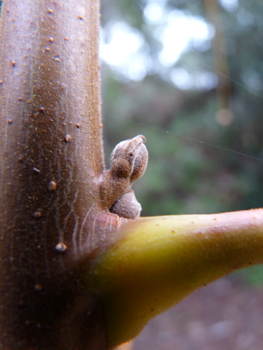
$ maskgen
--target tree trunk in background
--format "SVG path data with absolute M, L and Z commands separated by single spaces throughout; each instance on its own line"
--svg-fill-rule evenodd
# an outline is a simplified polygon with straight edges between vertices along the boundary
M 0 273 L 1 299 L 0 319 L 1 327 L 0 342 L 4 350 L 23 349 L 105 349 L 105 342 L 102 312 L 99 300 L 85 291 L 78 262 L 82 257 L 98 248 L 98 242 L 105 241 L 105 223 L 112 221 L 110 227 L 113 232 L 117 223 L 100 209 L 99 193 L 96 181 L 104 166 L 100 109 L 100 82 L 98 49 L 99 27 L 99 1 L 95 0 L 32 0 L 28 1 L 10 0 L 3 3 L 1 23 L 1 47 L 0 94 L 1 98 L 0 139 L 0 247 L 1 269 Z

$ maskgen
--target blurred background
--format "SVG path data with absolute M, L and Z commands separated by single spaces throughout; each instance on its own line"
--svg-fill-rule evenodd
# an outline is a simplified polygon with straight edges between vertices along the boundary
M 154 215 L 215 213 L 262 207 L 263 197 L 263 2 L 254 0 L 102 0 L 101 58 L 102 62 L 102 88 L 105 150 L 107 162 L 114 146 L 122 140 L 141 134 L 146 136 L 149 153 L 149 163 L 145 176 L 134 185 L 136 196 L 143 208 L 142 216 Z M 263 287 L 263 268 L 259 266 L 230 275 L 191 295 L 174 308 L 154 319 L 131 345 L 133 350 L 181 350 L 262 349 L 263 333 L 259 326 L 263 323 Z

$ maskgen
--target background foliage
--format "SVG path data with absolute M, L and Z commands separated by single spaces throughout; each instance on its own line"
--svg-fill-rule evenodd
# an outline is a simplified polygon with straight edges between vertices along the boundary
M 102 20 L 105 40 L 111 41 L 110 34 L 112 27 L 118 22 L 124 23 L 143 38 L 143 43 L 140 49 L 140 56 L 144 56 L 145 68 L 145 75 L 140 77 L 128 73 L 137 63 L 137 55 L 130 64 L 128 55 L 125 72 L 123 65 L 103 64 L 103 113 L 105 117 L 105 135 L 108 154 L 117 142 L 140 133 L 146 136 L 150 157 L 148 169 L 144 177 L 137 185 L 136 194 L 143 206 L 143 215 L 150 215 L 204 213 L 254 208 L 262 206 L 263 183 L 263 138 L 262 99 L 263 83 L 262 79 L 263 33 L 262 17 L 263 13 L 263 5 L 256 1 L 223 1 L 209 11 L 209 4 L 217 1 L 174 1 L 106 1 L 102 1 Z M 174 10 L 180 11 L 188 17 L 193 16 L 211 25 L 212 29 L 221 33 L 218 41 L 216 32 L 213 38 L 196 43 L 193 39 L 177 60 L 166 66 L 158 59 L 163 46 L 162 40 L 157 40 L 156 32 L 161 31 Z M 146 8 L 157 4 L 165 13 L 161 20 L 150 21 L 145 15 Z M 211 77 L 217 77 L 219 83 L 211 84 Z M 177 46 L 176 36 L 171 45 Z M 218 18 L 214 21 L 210 21 L 213 16 Z M 216 70 L 222 63 L 221 71 Z M 214 39 L 216 47 L 212 48 Z M 179 84 L 173 83 L 179 79 Z
M 261 207 L 263 194 L 263 119 L 262 115 L 263 69 L 262 59 L 263 55 L 263 4 L 255 0 L 189 0 L 117 0 L 113 1 L 102 0 L 102 85 L 105 145 L 107 161 L 113 147 L 121 140 L 142 134 L 146 136 L 150 158 L 148 168 L 144 176 L 135 186 L 136 195 L 143 208 L 142 216 L 155 215 L 222 212 Z M 177 49 L 181 44 L 178 38 L 184 39 L 187 31 L 192 29 L 192 34 L 188 43 L 182 50 Z M 168 23 L 171 23 L 169 49 L 164 61 L 163 50 L 166 44 Z M 196 20 L 205 26 L 207 33 L 200 37 L 194 27 Z M 175 26 L 183 18 L 188 19 L 186 26 Z M 257 281 L 261 279 L 262 273 L 257 270 Z

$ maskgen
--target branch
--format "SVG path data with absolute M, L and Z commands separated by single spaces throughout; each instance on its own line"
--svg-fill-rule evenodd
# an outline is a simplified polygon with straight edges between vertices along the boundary
M 113 347 L 131 339 L 137 335 L 150 319 L 177 303 L 193 291 L 233 271 L 263 262 L 263 209 L 219 214 L 203 215 L 190 215 L 143 218 L 124 224 L 119 231 L 119 236 L 111 246 L 97 257 L 88 271 L 86 278 L 90 289 L 98 292 L 102 296 L 107 318 L 107 330 L 108 344 Z

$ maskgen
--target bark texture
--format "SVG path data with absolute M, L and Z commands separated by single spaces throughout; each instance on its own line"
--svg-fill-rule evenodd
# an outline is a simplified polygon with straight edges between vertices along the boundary
M 97 249 L 118 226 L 116 215 L 109 215 L 101 209 L 97 178 L 104 169 L 100 107 L 100 84 L 98 48 L 99 32 L 99 0 L 34 0 L 30 1 L 8 0 L 3 3 L 1 23 L 0 72 L 0 255 L 1 262 L 0 281 L 0 347 L 6 350 L 23 349 L 105 349 L 103 318 L 99 300 L 86 292 L 87 288 L 82 283 L 78 261 L 85 255 Z

